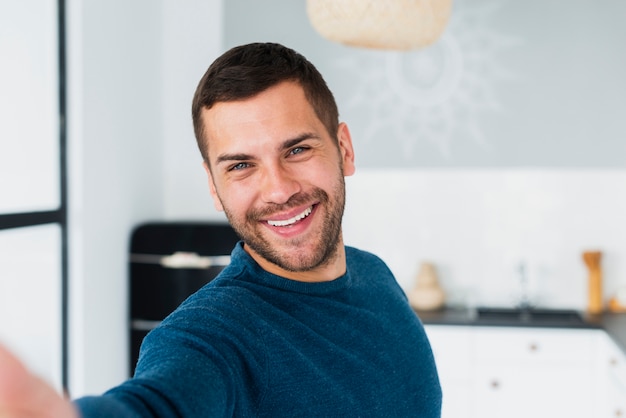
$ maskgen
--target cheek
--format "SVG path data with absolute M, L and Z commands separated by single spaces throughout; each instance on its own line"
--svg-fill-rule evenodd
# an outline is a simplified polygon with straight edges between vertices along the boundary
M 244 187 L 240 184 L 232 184 L 226 186 L 227 193 L 220 193 L 221 198 L 220 199 L 223 209 L 232 216 L 239 217 L 245 216 L 246 212 L 252 205 L 254 201 L 254 188 Z
M 341 160 L 333 159 L 324 159 L 321 164 L 318 164 L 313 167 L 305 174 L 301 177 L 306 181 L 315 186 L 323 188 L 329 191 L 335 187 L 338 178 L 343 177 L 343 169 Z

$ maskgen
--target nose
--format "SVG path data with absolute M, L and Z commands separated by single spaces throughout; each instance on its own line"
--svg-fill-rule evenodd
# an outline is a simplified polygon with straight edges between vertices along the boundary
M 292 196 L 301 191 L 301 186 L 296 177 L 296 173 L 280 164 L 268 167 L 263 170 L 260 187 L 261 198 L 265 203 L 282 204 L 286 203 Z

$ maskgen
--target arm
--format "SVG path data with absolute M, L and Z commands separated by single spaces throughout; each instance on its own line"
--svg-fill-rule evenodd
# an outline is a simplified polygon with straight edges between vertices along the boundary
M 0 344 L 0 418 L 88 418 L 109 418 L 198 416 L 217 417 L 233 415 L 229 405 L 223 370 L 220 370 L 203 355 L 195 349 L 185 349 L 173 358 L 161 344 L 148 344 L 148 349 L 153 352 L 146 356 L 139 368 L 138 377 L 131 379 L 101 396 L 84 397 L 71 402 L 63 397 L 51 386 L 28 370 L 19 359 Z
M 244 374 L 241 370 L 241 356 L 238 350 L 238 340 L 224 337 L 228 332 L 206 334 L 207 330 L 230 329 L 219 324 L 219 320 L 206 312 L 212 310 L 204 307 L 180 313 L 168 321 L 169 325 L 158 327 L 145 338 L 135 377 L 112 389 L 103 395 L 82 398 L 70 403 L 48 385 L 28 371 L 16 357 L 0 346 L 0 418 L 44 417 L 83 418 L 109 417 L 113 418 L 144 417 L 171 417 L 190 416 L 223 417 L 232 416 L 234 412 L 236 384 Z
M 26 369 L 22 362 L 4 347 L 0 344 L 0 418 L 40 417 L 45 418 L 61 417 L 78 418 L 78 414 L 75 408 L 69 400 L 65 399 L 52 387 Z
M 229 373 L 227 367 L 220 366 L 223 362 L 207 355 L 206 350 L 198 348 L 203 344 L 194 344 L 194 337 L 184 331 L 165 327 L 159 327 L 147 336 L 142 346 L 142 352 L 133 378 L 99 396 L 91 396 L 78 399 L 74 401 L 84 418 L 185 417 L 189 416 L 220 417 L 232 416 L 232 395 L 228 389 Z

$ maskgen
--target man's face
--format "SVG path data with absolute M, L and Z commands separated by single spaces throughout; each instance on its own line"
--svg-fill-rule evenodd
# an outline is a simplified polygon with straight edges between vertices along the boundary
M 219 103 L 203 111 L 202 118 L 206 130 L 210 167 L 207 171 L 216 209 L 225 211 L 230 223 L 242 238 L 246 249 L 261 266 L 271 272 L 299 280 L 318 280 L 320 272 L 327 272 L 329 281 L 345 271 L 345 263 L 341 227 L 345 196 L 344 176 L 354 173 L 354 158 L 351 140 L 346 124 L 340 124 L 337 134 L 339 142 L 339 148 L 306 99 L 302 88 L 294 82 L 284 82 L 246 100 Z

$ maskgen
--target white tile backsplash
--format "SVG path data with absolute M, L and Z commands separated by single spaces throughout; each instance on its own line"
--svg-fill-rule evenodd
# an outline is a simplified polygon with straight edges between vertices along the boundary
M 520 295 L 519 264 L 525 262 L 531 300 L 540 306 L 585 309 L 587 297 L 587 270 L 582 260 L 582 252 L 588 250 L 603 250 L 604 293 L 607 300 L 626 279 L 626 170 L 480 169 L 400 169 L 359 169 L 354 176 L 347 179 L 347 200 L 344 221 L 345 243 L 374 252 L 386 261 L 405 290 L 413 288 L 419 264 L 427 260 L 436 263 L 441 284 L 447 292 L 449 303 L 508 305 L 516 303 Z

